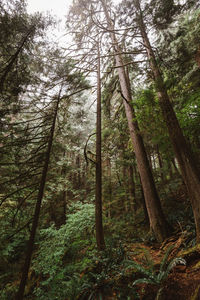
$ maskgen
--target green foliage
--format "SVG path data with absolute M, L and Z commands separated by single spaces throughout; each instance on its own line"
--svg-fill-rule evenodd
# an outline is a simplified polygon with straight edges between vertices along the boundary
M 111 294 L 115 291 L 118 296 L 117 300 L 126 297 L 136 295 L 135 288 L 129 286 L 124 292 L 123 284 L 119 283 L 126 279 L 126 275 L 123 270 L 123 262 L 126 255 L 123 246 L 117 243 L 116 240 L 107 239 L 106 243 L 107 247 L 105 251 L 98 253 L 95 247 L 95 240 L 85 241 L 81 240 L 79 234 L 75 236 L 68 230 L 66 225 L 63 231 L 63 226 L 57 231 L 53 225 L 50 230 L 47 230 L 41 234 L 46 234 L 44 240 L 44 235 L 41 236 L 41 245 L 37 254 L 34 259 L 33 269 L 42 277 L 39 286 L 35 289 L 34 293 L 39 300 L 56 299 L 89 299 L 93 300 Z M 73 224 L 76 215 L 76 221 L 80 220 L 79 216 L 85 208 L 79 204 L 71 209 L 71 213 L 73 216 Z M 66 236 L 70 237 L 67 245 L 63 244 L 58 246 L 59 241 L 66 239 Z M 81 209 L 77 215 L 77 208 Z M 81 229 L 82 222 L 78 225 Z M 68 220 L 72 219 L 70 214 Z M 45 251 L 45 255 L 43 255 L 42 251 Z M 46 247 L 42 246 L 46 243 Z
M 84 204 L 80 203 L 74 203 L 69 209 L 69 213 L 66 224 L 57 229 L 54 224 L 53 224 L 46 229 L 41 230 L 38 242 L 39 248 L 33 260 L 33 268 L 38 275 L 42 273 L 43 279 L 39 287 L 34 291 L 39 299 L 46 299 L 58 297 L 54 299 L 65 299 L 67 296 L 70 299 L 76 299 L 76 295 L 80 294 L 80 285 L 82 281 L 79 274 L 86 268 L 88 268 L 94 263 L 91 261 L 90 252 L 87 257 L 82 257 L 81 252 L 88 248 L 93 241 L 94 227 L 94 205 L 88 203 Z
M 62 259 L 64 255 L 67 255 L 67 253 L 73 246 L 73 251 L 79 249 L 80 246 L 84 246 L 88 243 L 92 236 L 94 231 L 94 204 L 88 204 L 76 203 L 71 206 L 69 210 L 69 215 L 66 224 L 57 229 L 54 224 L 53 224 L 46 229 L 42 229 L 40 232 L 40 245 L 34 265 L 35 270 L 39 273 L 42 272 L 46 274 L 52 273 L 52 276 L 58 268 L 62 265 Z
M 153 85 L 148 88 L 144 89 L 138 89 L 135 97 L 134 104 L 137 114 L 137 119 L 139 123 L 145 141 L 148 147 L 159 145 L 159 149 L 161 150 L 164 155 L 173 156 L 170 143 L 169 144 L 169 139 L 166 126 L 161 114 L 161 112 L 158 103 L 157 95 L 155 91 Z
M 15 294 L 16 294 L 17 290 L 17 286 L 13 285 L 9 283 L 7 284 L 6 284 L 2 290 L 1 289 L 0 294 L 1 300 L 4 300 L 13 299 Z
M 124 299 L 134 295 L 136 297 L 133 299 L 137 299 L 137 294 L 134 287 L 128 286 L 125 291 L 122 282 L 128 279 L 123 269 L 123 263 L 126 256 L 125 250 L 121 244 L 111 239 L 106 239 L 106 250 L 99 253 L 93 257 L 93 267 L 90 271 L 85 273 L 83 278 L 84 280 L 83 290 L 81 296 L 84 298 L 93 300 L 98 299 L 106 295 L 112 295 L 113 291 L 116 295 L 117 299 Z
M 57 300 L 65 299 L 74 300 L 78 299 L 79 296 L 81 291 L 81 280 L 80 276 L 76 275 L 73 275 L 69 277 L 67 277 L 67 273 L 59 272 L 54 278 L 53 282 L 50 282 L 52 283 L 46 281 L 41 283 L 39 287 L 34 290 L 34 293 L 38 300 L 59 299 Z
M 191 9 L 180 15 L 174 23 L 166 30 L 160 32 L 161 39 L 159 45 L 163 52 L 165 59 L 165 63 L 163 66 L 163 71 L 167 76 L 168 80 L 172 83 L 170 92 L 173 98 L 180 94 L 184 96 L 184 94 L 193 93 L 199 86 L 199 68 L 195 59 L 198 52 L 200 46 L 198 37 L 200 32 L 199 19 L 199 15 L 200 11 L 199 9 L 195 10 L 195 11 Z
M 134 280 L 133 285 L 141 284 L 142 283 L 154 285 L 158 286 L 157 298 L 155 299 L 160 299 L 162 288 L 163 290 L 165 280 L 168 278 L 170 272 L 176 265 L 181 264 L 185 265 L 186 261 L 182 258 L 173 258 L 169 259 L 169 257 L 174 247 L 173 245 L 169 246 L 164 255 L 161 261 L 160 265 L 159 270 L 156 269 L 153 261 L 150 257 L 149 253 L 145 250 L 146 254 L 146 265 L 144 268 L 142 265 L 132 261 L 126 261 L 126 265 L 127 263 L 129 268 L 131 267 L 139 273 L 144 275 L 144 277 L 140 279 Z

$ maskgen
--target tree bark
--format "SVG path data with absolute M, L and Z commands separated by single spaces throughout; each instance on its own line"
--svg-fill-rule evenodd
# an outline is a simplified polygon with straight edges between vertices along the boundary
M 112 199 L 112 184 L 111 175 L 112 177 L 111 161 L 110 157 L 107 157 L 107 172 L 108 188 L 108 210 L 107 215 L 110 219 L 111 218 L 112 212 L 111 213 L 112 209 L 111 205 Z
M 60 204 L 62 208 L 62 212 L 59 217 L 59 227 L 64 224 L 66 223 L 66 218 L 67 202 L 66 204 L 67 200 L 67 193 L 66 188 L 67 186 L 65 182 L 64 186 L 64 190 L 61 192 L 60 199 L 61 204 Z M 64 166 L 66 165 L 62 166 L 61 172 L 61 176 L 66 180 L 66 166 Z M 65 158 L 66 154 L 66 153 L 65 149 L 63 153 L 63 158 Z
M 187 187 L 189 197 L 192 205 L 196 228 L 196 234 L 197 242 L 200 242 L 200 177 L 199 162 L 192 151 L 191 146 L 187 142 L 180 127 L 179 123 L 171 103 L 169 97 L 161 72 L 157 63 L 155 55 L 151 45 L 146 31 L 146 27 L 144 23 L 141 9 L 139 0 L 135 0 L 135 6 L 137 10 L 138 18 L 138 22 L 141 34 L 143 39 L 143 43 L 146 49 L 147 55 L 149 59 L 151 69 L 153 74 L 161 110 L 168 129 L 169 136 L 173 146 L 174 152 L 178 162 L 181 172 L 184 181 Z
M 148 226 L 150 226 L 150 222 L 147 209 L 145 202 L 145 200 L 143 188 L 142 184 L 140 185 L 141 187 L 141 197 L 143 209 L 145 221 Z M 140 181 L 141 183 L 141 178 Z
M 101 148 L 101 88 L 100 67 L 100 58 L 99 41 L 98 44 L 98 56 L 97 77 L 97 111 L 96 132 L 96 189 L 95 208 L 95 212 L 96 234 L 96 239 L 98 250 L 103 250 L 105 247 L 104 235 L 102 219 L 102 169 Z
M 138 168 L 141 178 L 145 199 L 145 201 L 150 221 L 150 226 L 154 233 L 157 240 L 161 242 L 169 235 L 171 228 L 166 220 L 162 210 L 160 201 L 155 185 L 152 173 L 150 169 L 149 163 L 145 149 L 143 141 L 136 118 L 135 113 L 131 104 L 131 93 L 121 54 L 120 48 L 114 32 L 114 27 L 104 0 L 101 1 L 108 25 L 108 29 L 110 32 L 115 58 L 121 89 L 121 93 L 122 97 L 129 128 L 130 134 L 131 139 L 135 153 Z

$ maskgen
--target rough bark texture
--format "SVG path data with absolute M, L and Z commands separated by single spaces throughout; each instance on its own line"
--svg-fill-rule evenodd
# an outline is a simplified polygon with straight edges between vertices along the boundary
M 145 200 L 143 188 L 141 183 L 141 197 L 142 203 L 144 214 L 145 221 L 148 226 L 150 226 L 150 222 L 147 209 L 145 202 Z
M 200 242 L 200 176 L 199 163 L 196 158 L 185 138 L 181 129 L 172 105 L 170 101 L 168 93 L 164 83 L 162 75 L 156 61 L 155 55 L 150 43 L 148 36 L 146 32 L 146 28 L 144 23 L 139 1 L 135 0 L 136 7 L 138 14 L 138 22 L 140 30 L 149 60 L 151 69 L 153 74 L 158 96 L 159 102 L 164 119 L 166 123 L 171 141 L 173 146 L 174 152 L 178 162 L 184 182 L 186 184 L 190 200 L 192 205 L 193 211 L 196 227 L 196 233 L 197 241 Z
M 158 195 L 156 189 L 152 173 L 149 166 L 149 163 L 142 138 L 139 129 L 138 125 L 133 108 L 130 103 L 131 103 L 131 93 L 122 58 L 120 52 L 120 48 L 114 33 L 114 28 L 105 3 L 104 0 L 101 1 L 107 21 L 110 32 L 111 40 L 112 38 L 113 49 L 115 53 L 115 59 L 121 88 L 121 92 L 127 120 L 131 139 L 136 157 L 137 165 L 141 178 L 145 199 L 145 201 L 150 221 L 150 226 L 154 233 L 157 240 L 161 242 L 169 235 L 170 227 L 166 220 L 162 210 L 160 200 Z
M 96 192 L 95 207 L 95 211 L 96 233 L 96 238 L 97 246 L 99 250 L 103 250 L 105 247 L 104 236 L 102 220 L 102 170 L 101 149 L 101 89 L 100 68 L 100 58 L 99 43 L 98 45 L 98 61 L 97 82 L 97 111 L 96 132 Z

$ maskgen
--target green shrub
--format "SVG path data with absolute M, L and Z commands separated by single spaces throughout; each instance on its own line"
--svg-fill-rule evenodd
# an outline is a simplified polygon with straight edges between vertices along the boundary
M 42 280 L 39 286 L 34 292 L 38 300 L 55 299 L 76 299 L 76 298 L 80 292 L 83 280 L 81 279 L 80 274 L 84 269 L 92 267 L 93 263 L 92 259 L 94 248 L 94 204 L 88 204 L 77 203 L 70 207 L 68 217 L 65 225 L 58 229 L 57 230 L 54 224 L 49 227 L 40 231 L 40 236 L 38 242 L 38 250 L 35 254 L 33 261 L 33 268 L 36 273 L 42 275 Z M 89 253 L 86 256 L 85 252 Z

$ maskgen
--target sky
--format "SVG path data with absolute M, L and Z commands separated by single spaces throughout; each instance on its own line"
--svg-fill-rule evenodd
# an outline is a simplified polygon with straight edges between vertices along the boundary
M 38 11 L 43 12 L 50 11 L 53 15 L 57 15 L 59 18 L 63 18 L 67 13 L 68 9 L 72 2 L 72 0 L 27 0 L 28 6 L 28 12 L 32 13 Z
M 48 32 L 48 34 L 49 38 L 50 37 L 52 33 L 55 38 L 56 35 L 57 40 L 61 46 L 64 45 L 69 38 L 68 38 L 64 35 L 65 31 L 65 16 L 67 15 L 68 11 L 69 8 L 73 1 L 74 0 L 27 0 L 27 9 L 28 13 L 40 12 L 44 12 L 44 13 L 48 11 L 54 16 L 56 15 L 58 19 L 62 20 L 61 21 L 50 35 Z M 119 4 L 120 0 L 113 0 L 113 2 L 117 4 L 118 2 Z
M 56 18 L 62 21 L 54 28 L 52 32 L 48 32 L 47 34 L 50 40 L 53 39 L 55 42 L 55 38 L 58 43 L 62 46 L 64 46 L 69 39 L 65 35 L 65 23 L 67 12 L 68 14 L 69 7 L 72 3 L 73 0 L 27 0 L 27 9 L 28 13 L 34 13 L 40 11 L 38 12 L 46 13 L 48 10 L 52 16 L 56 16 Z
M 52 12 L 53 16 L 55 13 L 59 18 L 63 18 L 67 13 L 69 7 L 72 3 L 72 0 L 27 0 L 28 6 L 28 12 L 32 13 L 38 11 L 42 11 L 44 12 L 48 10 L 48 11 Z M 117 3 L 121 0 L 115 0 L 112 2 Z

